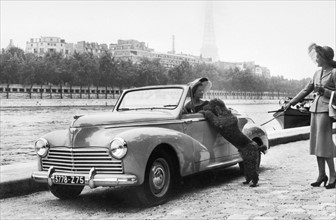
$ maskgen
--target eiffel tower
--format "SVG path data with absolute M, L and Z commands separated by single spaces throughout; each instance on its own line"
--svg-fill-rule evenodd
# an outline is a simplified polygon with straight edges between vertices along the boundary
M 218 50 L 216 45 L 215 36 L 214 26 L 213 17 L 213 5 L 211 1 L 207 1 L 206 3 L 205 20 L 204 30 L 203 39 L 203 44 L 201 50 L 201 56 L 205 58 L 212 58 L 212 61 L 218 61 L 219 59 L 218 54 Z

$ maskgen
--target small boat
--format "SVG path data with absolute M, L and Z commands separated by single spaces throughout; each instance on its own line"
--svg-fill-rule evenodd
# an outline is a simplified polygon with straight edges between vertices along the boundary
M 272 112 L 276 112 L 272 115 L 279 123 L 283 129 L 293 128 L 298 127 L 305 126 L 309 126 L 310 124 L 310 119 L 311 115 L 310 114 L 309 109 L 313 101 L 313 99 L 308 98 L 303 100 L 294 106 L 292 106 L 285 111 L 284 110 L 284 105 L 288 103 L 291 99 L 292 98 L 288 98 L 285 100 L 280 100 L 279 104 L 280 104 L 281 108 L 278 110 Z

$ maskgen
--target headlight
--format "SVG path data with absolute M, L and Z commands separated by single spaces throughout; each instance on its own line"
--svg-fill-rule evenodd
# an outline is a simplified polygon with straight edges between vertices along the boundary
M 121 159 L 126 155 L 127 151 L 127 145 L 126 141 L 121 138 L 116 138 L 111 142 L 110 147 L 111 153 L 113 157 L 117 159 Z
M 49 148 L 50 147 L 48 142 L 47 140 L 43 138 L 39 138 L 39 139 L 35 141 L 35 152 L 41 157 L 45 157 L 47 155 Z

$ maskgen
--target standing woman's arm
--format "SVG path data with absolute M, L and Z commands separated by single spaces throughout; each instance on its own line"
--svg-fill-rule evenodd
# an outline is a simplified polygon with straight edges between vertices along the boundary
M 304 87 L 305 88 L 301 90 L 290 102 L 291 105 L 295 105 L 296 104 L 300 101 L 305 97 L 311 93 L 314 89 L 314 81 L 315 75 L 314 78 L 308 82 L 308 84 Z

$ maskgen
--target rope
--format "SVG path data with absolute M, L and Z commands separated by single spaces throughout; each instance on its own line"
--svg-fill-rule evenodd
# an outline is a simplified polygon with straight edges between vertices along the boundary
M 278 117 L 284 114 L 284 111 L 282 110 L 279 110 L 275 111 L 272 112 L 278 112 L 274 114 L 272 119 L 269 120 L 261 124 L 260 126 L 262 126 L 272 121 Z

